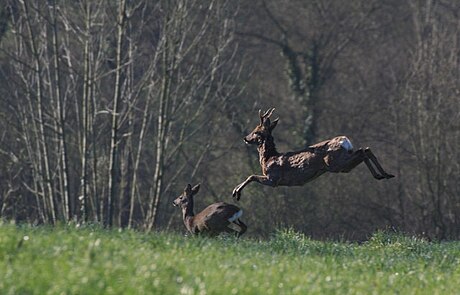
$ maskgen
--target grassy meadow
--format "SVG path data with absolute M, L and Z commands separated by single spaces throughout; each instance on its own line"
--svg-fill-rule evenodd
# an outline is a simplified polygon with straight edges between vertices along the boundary
M 428 242 L 422 239 L 384 232 L 375 233 L 366 243 L 328 242 L 316 241 L 291 230 L 278 231 L 269 240 L 257 240 L 246 237 L 239 240 L 228 236 L 212 239 L 200 237 L 188 237 L 175 233 L 144 233 L 128 230 L 105 230 L 98 227 L 75 228 L 70 226 L 52 228 L 2 224 L 0 228 L 0 294 L 460 294 L 460 242 Z

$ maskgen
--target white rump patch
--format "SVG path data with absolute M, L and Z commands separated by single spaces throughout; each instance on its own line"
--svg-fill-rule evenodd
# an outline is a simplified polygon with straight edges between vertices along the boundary
M 240 211 L 236 212 L 233 216 L 228 219 L 229 222 L 233 222 L 242 216 L 243 212 L 242 210 L 238 210 Z
M 340 143 L 342 147 L 348 151 L 352 151 L 353 150 L 353 146 L 349 139 L 345 137 L 341 140 L 341 142 Z

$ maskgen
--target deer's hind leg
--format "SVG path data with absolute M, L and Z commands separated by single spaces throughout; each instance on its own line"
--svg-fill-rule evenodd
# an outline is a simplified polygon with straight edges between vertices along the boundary
M 247 229 L 247 226 L 239 219 L 233 222 L 233 223 L 237 225 L 240 229 L 240 230 L 237 235 L 237 237 L 239 237 L 245 233 Z
M 231 227 L 228 226 L 224 228 L 224 230 L 223 228 L 221 232 L 224 232 L 229 234 L 236 235 L 238 237 L 239 232 L 235 229 Z
M 394 175 L 387 173 L 382 167 L 378 161 L 376 157 L 369 148 L 363 149 L 366 156 L 366 159 L 368 159 L 374 164 L 381 174 L 382 177 L 387 179 L 395 177 L 394 176 Z M 371 165 L 367 163 L 368 167 Z
M 239 220 L 238 220 L 239 222 L 236 221 L 232 222 L 226 227 L 221 230 L 221 232 L 223 232 L 234 235 L 238 238 L 247 230 L 247 226 Z
M 346 151 L 336 151 L 338 152 L 328 154 L 324 159 L 327 166 L 329 172 L 338 173 L 347 173 L 363 162 L 366 158 L 364 151 L 361 148 L 356 151 L 352 153 L 344 152 Z
M 350 159 L 346 162 L 345 163 L 340 171 L 340 172 L 345 173 L 347 173 L 363 162 L 364 162 L 375 179 L 383 179 L 384 177 L 376 172 L 376 171 L 370 162 L 365 152 L 365 151 L 361 148 L 354 152 Z
M 329 164 L 326 158 L 326 163 L 328 163 L 329 168 L 329 172 L 343 173 L 347 173 L 363 162 L 364 162 L 375 179 L 381 180 L 380 179 L 390 178 L 394 177 L 394 176 L 385 172 L 378 162 L 376 158 L 370 150 L 369 148 L 363 149 L 361 148 L 356 151 L 350 155 L 342 156 L 330 161 Z M 378 173 L 373 166 L 372 163 L 375 165 L 381 174 Z

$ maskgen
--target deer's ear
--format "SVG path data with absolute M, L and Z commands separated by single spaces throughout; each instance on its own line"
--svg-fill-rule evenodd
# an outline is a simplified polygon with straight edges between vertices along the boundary
M 279 121 L 279 118 L 276 118 L 270 125 L 269 130 L 270 128 L 270 132 L 271 131 L 275 128 Z
M 195 194 L 199 191 L 200 187 L 200 184 L 198 184 L 194 186 L 191 190 L 192 193 Z
M 185 193 L 191 193 L 192 192 L 192 188 L 190 184 L 187 184 L 187 185 L 184 190 Z

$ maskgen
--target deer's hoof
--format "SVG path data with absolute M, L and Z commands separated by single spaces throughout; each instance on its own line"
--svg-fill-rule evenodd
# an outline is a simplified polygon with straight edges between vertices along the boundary
M 395 176 L 391 174 L 387 174 L 389 173 L 385 174 L 385 178 L 388 179 L 394 178 Z

